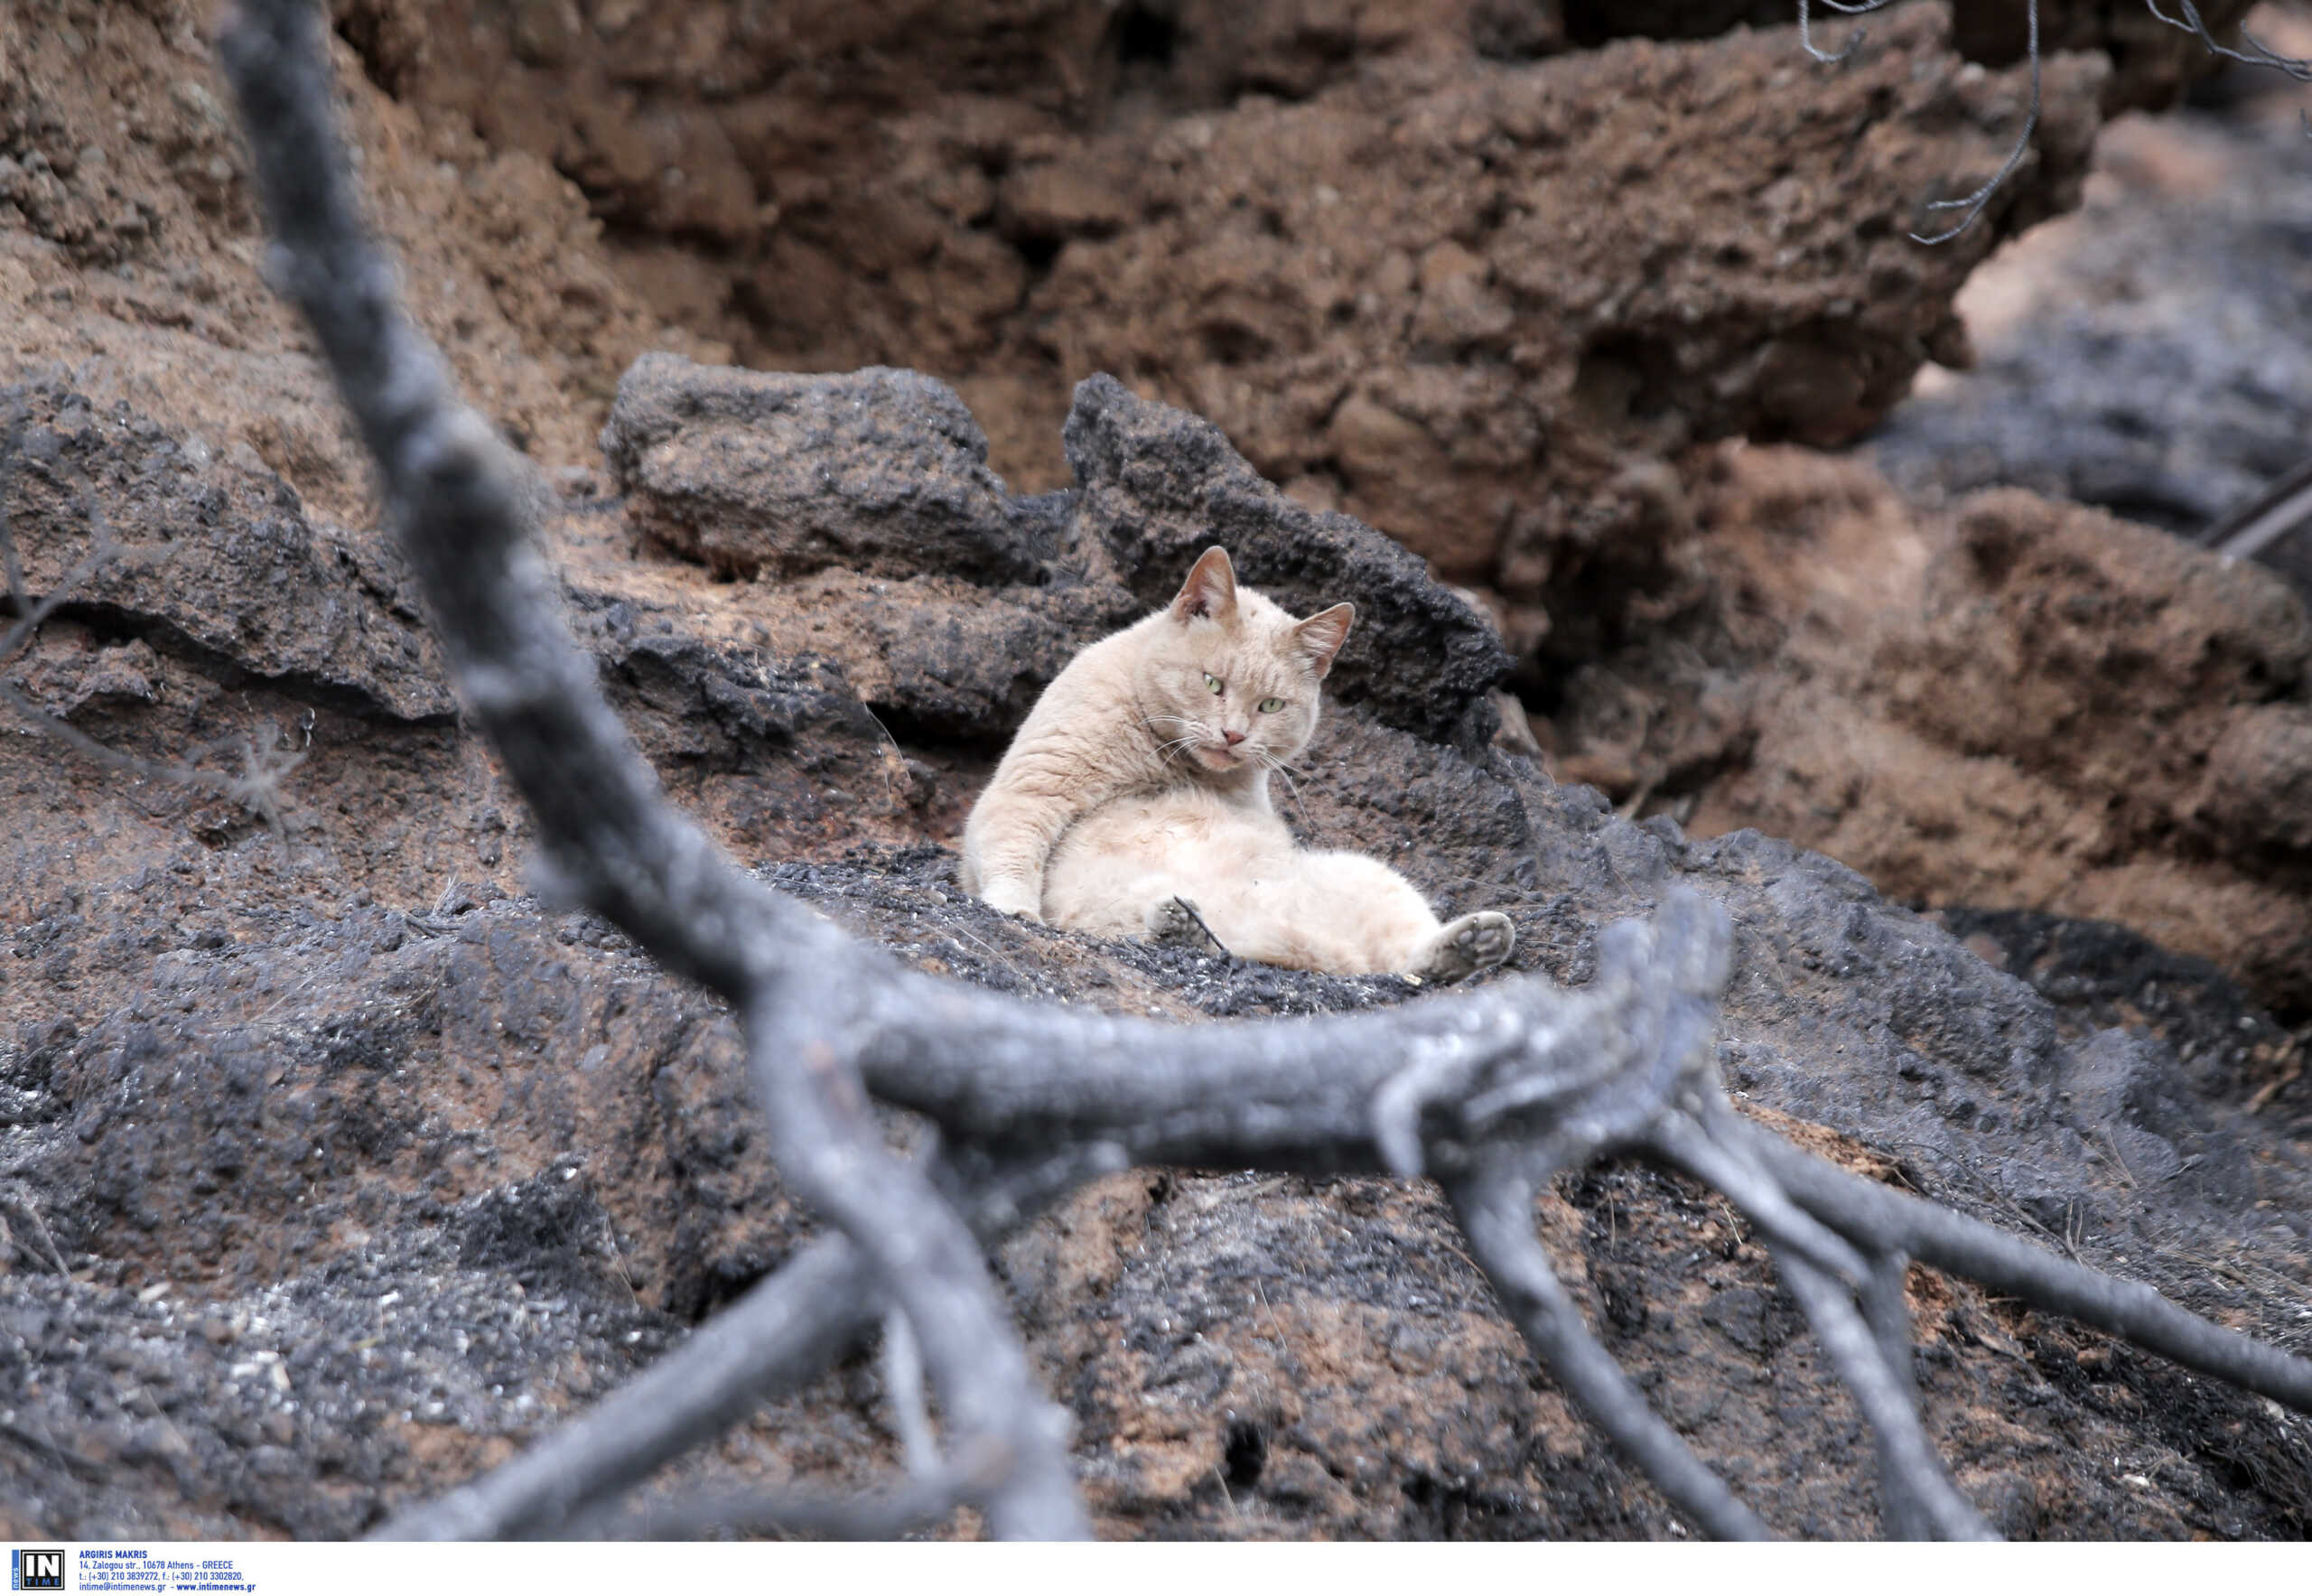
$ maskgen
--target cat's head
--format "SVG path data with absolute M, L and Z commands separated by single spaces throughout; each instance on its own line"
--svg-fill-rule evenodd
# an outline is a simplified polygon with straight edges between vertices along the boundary
M 1151 634 L 1137 671 L 1140 702 L 1150 730 L 1172 759 L 1218 775 L 1254 770 L 1293 759 L 1309 744 L 1318 724 L 1319 688 L 1355 619 L 1354 606 L 1343 602 L 1305 620 L 1296 620 L 1261 593 L 1237 587 L 1227 554 L 1217 546 L 1204 552 Z

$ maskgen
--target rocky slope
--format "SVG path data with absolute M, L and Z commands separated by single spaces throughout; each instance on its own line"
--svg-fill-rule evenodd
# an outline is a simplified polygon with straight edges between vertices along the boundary
M 1931 181 L 1995 160 L 2021 76 L 1962 61 L 1934 6 L 1904 7 L 1848 72 L 1815 73 L 1788 30 L 1717 37 L 1740 7 L 1654 7 L 1665 40 L 1613 40 L 1598 6 L 1085 7 L 833 7 L 742 37 L 750 9 L 340 5 L 348 106 L 418 314 L 527 452 L 573 623 L 671 792 L 771 881 L 923 966 L 1028 996 L 1209 1020 L 1428 1000 L 1396 980 L 1330 981 L 1020 927 L 963 898 L 946 845 L 1012 724 L 1076 647 L 1141 611 L 1209 540 L 1294 606 L 1352 598 L 1362 612 L 1293 815 L 1309 836 L 1383 853 L 1446 905 L 1511 911 L 1524 967 L 1582 981 L 1599 927 L 1684 882 L 1725 901 L 1743 938 L 1720 1063 L 1752 1109 L 1841 1159 L 2028 1233 L 2287 1346 L 2307 1345 L 2308 1087 L 2274 1002 L 2307 842 L 2289 820 L 2305 621 L 2284 594 L 2094 517 L 2012 496 L 1922 515 L 1856 465 L 1698 439 L 1843 434 L 1874 418 L 1927 353 L 1956 354 L 1949 298 L 1990 238 L 1923 257 L 1896 236 Z M 92 764 L 21 728 L 0 739 L 12 858 L 0 903 L 0 1528 L 11 1535 L 347 1535 L 493 1461 L 671 1343 L 806 1231 L 760 1157 L 727 1019 L 592 924 L 520 897 L 523 819 L 459 718 L 317 368 L 256 271 L 261 254 L 194 10 L 159 0 L 0 14 L 0 401 L 13 440 L 3 502 L 31 592 L 58 587 L 105 528 L 117 550 L 1 673 L 44 709 L 119 751 L 256 780 L 264 806 Z M 1425 1186 L 1147 1171 L 1092 1188 L 1007 1246 L 1002 1263 L 1109 1535 L 1674 1535 L 1682 1528 L 1532 1370 Z M 2304 1421 L 1920 1271 L 1921 1386 L 1963 1486 L 2012 1535 L 2302 1535 L 2312 1498 Z M 1756 1246 L 1699 1188 L 1616 1166 L 1562 1182 L 1541 1218 L 1597 1324 L 1675 1423 L 1788 1534 L 1868 1532 L 1870 1458 Z M 684 1471 L 861 1482 L 894 1455 L 865 1358 L 776 1403 Z M 1514 751 L 1495 685 L 1523 683 L 1558 761 L 1640 807 L 1748 804 L 1923 895 L 1972 863 L 2000 914 L 1914 915 L 1832 861 L 1748 831 L 1696 842 L 1664 815 L 1636 825 Z M 2126 42 L 2051 64 L 2049 141 L 1994 220 L 2014 227 L 2070 197 L 2098 116 L 2160 78 Z M 1870 770 L 1921 807 L 1915 824 L 1819 826 L 1799 791 Z M 778 363 L 916 367 L 819 380 L 703 368 L 649 348 Z M 2123 667 L 2182 730 L 2156 746 L 2100 686 Z M 1926 800 L 1932 787 L 2015 817 L 2004 854 Z M 1616 682 L 1673 705 L 1617 757 Z M 2119 6 L 2049 8 L 2066 44 L 2107 42 Z M 2158 941 L 2037 914 L 2049 907 L 2132 923 Z
M 1527 693 L 1571 773 L 1641 812 L 1667 812 L 1705 832 L 1751 825 L 1829 851 L 1894 894 L 1931 903 L 2039 910 L 2114 921 L 2227 968 L 2298 1022 L 2306 1012 L 2307 728 L 2312 728 L 2304 613 L 2312 538 L 2281 539 L 2250 566 L 2228 568 L 2144 526 L 2190 535 L 2298 462 L 2312 397 L 2300 350 L 2301 90 L 2243 72 L 2218 109 L 2116 124 L 2101 141 L 2083 210 L 2024 238 L 1972 280 L 1960 303 L 1985 354 L 1978 371 L 1934 371 L 1873 436 L 1867 460 L 1726 445 L 1691 455 L 1669 505 L 1684 579 L 1642 627 Z M 2312 31 L 2285 14 L 2258 22 L 2290 49 L 2312 49 Z
M 42 891 L 13 942 L 8 1311 L 13 1511 L 25 1532 L 351 1534 L 392 1502 L 491 1461 L 785 1255 L 806 1227 L 760 1159 L 729 1021 L 580 917 L 551 916 L 483 882 L 522 830 L 506 811 L 460 828 L 490 779 L 431 700 L 393 707 L 399 648 L 339 649 L 340 706 L 266 662 L 261 626 L 205 659 L 237 661 L 249 712 L 311 710 L 312 751 L 284 780 L 296 829 L 207 832 L 182 791 L 155 783 L 133 798 L 23 738 L 9 751 L 54 798 L 23 854 Z M 1581 981 L 1600 924 L 1687 882 L 1725 900 L 1743 934 L 1721 1062 L 1747 1102 L 1861 1166 L 2031 1230 L 2266 1336 L 2299 1343 L 2307 1170 L 2301 1151 L 2240 1104 L 2257 1067 L 2233 1038 L 2185 1061 L 2156 1035 L 2087 1028 L 1838 865 L 1751 833 L 1695 845 L 1664 820 L 1636 827 L 1489 745 L 1486 670 L 1407 684 L 1384 660 L 1491 648 L 1483 620 L 1384 539 L 1265 486 L 1207 425 L 1087 382 L 1067 431 L 1077 490 L 1055 498 L 955 502 L 983 447 L 954 397 L 917 378 L 750 378 L 657 362 L 637 368 L 609 432 L 639 525 L 675 513 L 695 480 L 676 471 L 744 408 L 848 417 L 849 439 L 765 425 L 718 490 L 751 503 L 813 462 L 841 481 L 914 480 L 922 494 L 831 498 L 875 555 L 785 583 L 590 585 L 600 568 L 571 566 L 573 615 L 672 787 L 749 854 L 821 860 L 766 865 L 770 879 L 927 967 L 1024 994 L 1198 1018 L 1408 1002 L 1404 982 L 1305 977 L 1018 926 L 962 898 L 939 833 L 1035 683 L 1139 601 L 1116 574 L 1224 527 L 1252 579 L 1299 605 L 1354 592 L 1377 625 L 1343 660 L 1338 705 L 1299 789 L 1309 834 L 1376 846 L 1449 906 L 1501 905 L 1520 922 L 1520 966 Z M 1011 1244 L 1004 1265 L 1048 1377 L 1076 1406 L 1086 1488 L 1111 1534 L 1670 1535 L 1676 1526 L 1547 1390 L 1491 1309 L 1433 1195 L 1388 1183 L 1159 1173 L 1111 1180 Z M 2298 1420 L 1921 1273 L 1924 1386 L 1964 1484 L 2015 1534 L 2298 1534 L 2311 1451 Z M 1633 1168 L 1569 1181 L 1543 1217 L 1615 1346 L 1680 1425 L 1794 1534 L 1866 1531 L 1869 1461 L 1751 1241 L 1702 1191 Z M 118 747 L 167 741 L 200 707 L 183 677 L 142 696 L 104 686 L 167 645 L 174 571 L 128 563 L 47 649 L 77 639 L 93 686 L 75 718 Z M 867 1367 L 853 1366 L 737 1434 L 715 1467 L 855 1480 L 890 1451 Z M 42 389 L 10 397 L 53 406 L 27 430 L 22 478 L 138 431 Z M 927 504 L 955 511 L 950 543 L 1017 538 L 1022 570 L 958 576 L 918 522 Z M 227 537 L 249 517 L 309 550 L 283 500 L 219 496 Z M 894 745 L 884 714 L 928 725 L 961 695 L 984 729 Z M 17 495 L 19 531 L 44 530 L 35 496 Z M 276 567 L 358 574 L 363 555 Z M 388 836 L 387 812 L 435 820 Z
M 2221 562 L 2165 534 L 2017 490 L 1981 492 L 1934 509 L 1908 504 L 1868 464 L 1783 449 L 1733 448 L 1698 462 L 1683 513 L 1689 584 L 1665 622 L 1581 666 L 1558 689 L 1559 774 L 1596 783 L 1639 812 L 1665 812 L 1706 834 L 1752 826 L 1828 851 L 1897 898 L 1949 905 L 2026 908 L 2120 923 L 2229 969 L 2267 1003 L 2300 1016 L 2312 1000 L 2312 623 L 2283 577 L 2258 566 Z

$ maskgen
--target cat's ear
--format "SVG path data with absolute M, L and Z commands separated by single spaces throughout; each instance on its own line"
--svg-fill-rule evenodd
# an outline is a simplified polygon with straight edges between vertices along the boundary
M 1321 680 L 1328 673 L 1356 618 L 1354 604 L 1343 602 L 1297 623 L 1294 630 L 1299 649 L 1313 667 L 1318 677 Z
M 1173 618 L 1183 622 L 1204 617 L 1227 623 L 1234 621 L 1236 609 L 1236 591 L 1232 565 L 1225 549 L 1217 546 L 1207 550 L 1195 564 L 1170 608 Z

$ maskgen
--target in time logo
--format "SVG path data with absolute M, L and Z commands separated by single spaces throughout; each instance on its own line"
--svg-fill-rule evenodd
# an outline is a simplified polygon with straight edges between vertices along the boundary
M 65 1552 L 61 1549 L 18 1549 L 11 1551 L 11 1590 L 15 1591 L 63 1591 L 65 1587 Z

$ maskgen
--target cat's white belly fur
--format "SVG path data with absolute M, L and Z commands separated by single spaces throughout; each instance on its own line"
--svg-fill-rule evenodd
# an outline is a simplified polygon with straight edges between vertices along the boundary
M 1041 911 L 1047 923 L 1110 937 L 1143 936 L 1152 928 L 1151 914 L 1175 897 L 1191 902 L 1214 937 L 1236 957 L 1287 966 L 1343 974 L 1420 971 L 1433 953 L 1440 925 L 1418 891 L 1388 866 L 1362 854 L 1301 850 L 1281 820 L 1201 789 L 1188 788 L 1106 804 L 1070 829 L 1049 862 Z

